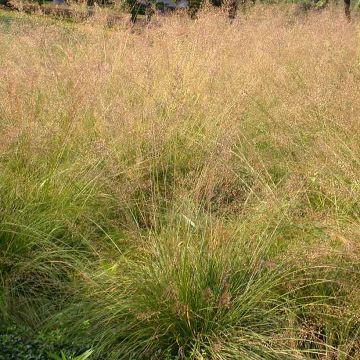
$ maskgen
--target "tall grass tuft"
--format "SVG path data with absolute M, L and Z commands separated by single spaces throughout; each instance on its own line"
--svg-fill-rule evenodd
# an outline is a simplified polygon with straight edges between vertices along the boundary
M 359 352 L 359 279 L 360 154 L 359 139 L 359 39 L 356 19 L 348 24 L 337 7 L 299 17 L 294 7 L 257 5 L 230 24 L 222 12 L 204 8 L 195 22 L 180 14 L 155 19 L 151 25 L 130 27 L 124 23 L 110 29 L 100 17 L 81 24 L 63 22 L 36 16 L 8 15 L 0 26 L 0 322 L 27 326 L 33 333 L 56 330 L 83 349 L 93 349 L 93 359 L 357 359 Z

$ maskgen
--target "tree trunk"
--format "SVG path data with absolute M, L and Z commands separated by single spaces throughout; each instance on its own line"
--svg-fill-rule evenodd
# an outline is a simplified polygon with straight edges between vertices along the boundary
M 350 1 L 352 0 L 344 0 L 344 5 L 345 15 L 348 21 L 351 21 L 350 4 Z
M 229 18 L 231 22 L 235 19 L 237 13 L 238 5 L 238 0 L 230 0 L 229 3 Z

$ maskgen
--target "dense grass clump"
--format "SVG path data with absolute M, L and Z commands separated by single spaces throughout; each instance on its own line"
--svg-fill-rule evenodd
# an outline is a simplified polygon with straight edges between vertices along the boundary
M 44 356 L 46 350 L 37 339 L 58 334 L 60 340 L 51 348 L 74 356 L 86 352 L 94 359 L 359 359 L 360 261 L 360 193 L 359 50 L 357 22 L 347 23 L 338 8 L 299 17 L 290 6 L 283 9 L 257 6 L 230 25 L 222 14 L 204 9 L 196 22 L 180 15 L 155 20 L 150 27 L 130 27 L 126 24 L 110 29 L 102 23 L 100 14 L 88 23 L 73 24 L 20 15 L 0 15 L 0 320 L 5 330 L 0 333 L 0 346 L 8 346 L 14 338 L 31 345 L 31 356 Z M 14 334 L 5 329 L 26 329 L 26 336 Z

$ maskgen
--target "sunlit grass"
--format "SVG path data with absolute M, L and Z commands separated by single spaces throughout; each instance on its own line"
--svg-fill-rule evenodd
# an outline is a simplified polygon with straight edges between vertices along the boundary
M 66 24 L 41 17 L 0 16 L 0 319 L 5 323 L 25 324 L 35 330 L 57 329 L 70 339 L 89 345 L 100 359 L 357 359 L 359 351 L 359 300 L 360 132 L 359 41 L 356 18 L 350 25 L 336 7 L 317 14 L 299 15 L 294 7 L 257 6 L 230 25 L 223 13 L 205 8 L 195 22 L 182 15 L 158 18 L 148 27 L 130 27 L 126 22 L 109 30 L 101 16 L 81 24 Z

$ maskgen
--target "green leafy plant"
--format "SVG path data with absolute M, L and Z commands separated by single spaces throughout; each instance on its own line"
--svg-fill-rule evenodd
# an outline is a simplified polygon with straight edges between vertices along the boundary
M 66 355 L 62 350 L 60 355 L 58 355 L 51 353 L 49 355 L 51 359 L 56 360 L 85 360 L 89 358 L 93 352 L 93 350 L 89 350 L 91 349 L 88 350 L 81 354 L 76 356 L 66 356 Z

